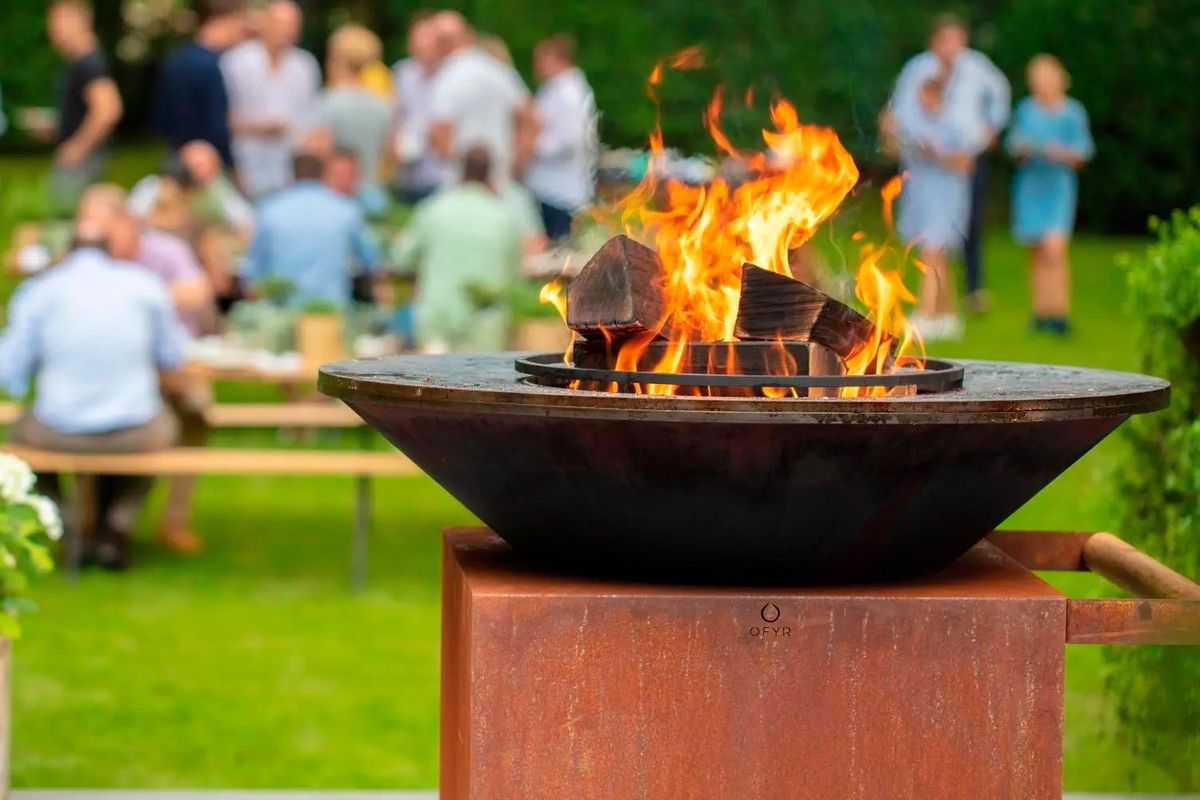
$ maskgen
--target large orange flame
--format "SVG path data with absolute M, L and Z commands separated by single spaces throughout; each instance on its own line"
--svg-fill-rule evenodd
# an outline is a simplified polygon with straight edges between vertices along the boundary
M 719 150 L 749 177 L 738 183 L 721 177 L 696 187 L 668 178 L 662 200 L 658 177 L 666 158 L 659 124 L 650 137 L 650 167 L 640 186 L 614 206 L 621 226 L 632 236 L 652 239 L 664 265 L 667 315 L 662 329 L 617 343 L 616 369 L 678 372 L 691 343 L 733 341 L 743 264 L 750 263 L 790 277 L 789 254 L 809 241 L 821 224 L 831 217 L 858 181 L 859 173 L 853 159 L 832 129 L 800 123 L 795 107 L 783 99 L 770 107 L 772 128 L 761 131 L 765 149 L 747 154 L 740 152 L 720 128 L 723 94 L 718 90 L 704 112 L 704 123 Z M 901 308 L 915 299 L 904 286 L 893 248 L 863 244 L 855 294 L 877 326 L 876 337 L 845 361 L 848 372 L 858 374 L 890 370 L 919 342 Z M 647 82 L 647 92 L 654 102 L 666 68 L 693 69 L 702 64 L 699 50 L 692 47 L 657 63 Z M 885 217 L 890 230 L 892 202 L 900 190 L 899 178 L 884 186 Z M 778 374 L 794 374 L 798 366 L 780 346 Z M 653 395 L 680 392 L 679 386 L 648 384 L 634 387 Z M 669 341 L 661 356 L 649 357 L 648 345 L 662 334 Z M 788 396 L 788 391 L 772 391 L 770 396 Z

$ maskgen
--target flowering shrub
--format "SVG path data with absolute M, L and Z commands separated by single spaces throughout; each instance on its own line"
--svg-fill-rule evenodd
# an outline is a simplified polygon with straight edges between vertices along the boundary
M 0 453 L 0 611 L 0 635 L 11 639 L 20 637 L 21 630 L 18 613 L 33 606 L 26 596 L 30 574 L 47 573 L 53 566 L 49 543 L 61 537 L 63 528 L 57 507 L 49 498 L 32 493 L 35 478 L 28 465 L 16 456 Z

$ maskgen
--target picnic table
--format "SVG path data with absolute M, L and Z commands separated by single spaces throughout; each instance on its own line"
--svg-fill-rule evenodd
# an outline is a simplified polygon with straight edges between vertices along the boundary
M 198 380 L 252 382 L 283 387 L 286 402 L 211 403 L 200 412 L 209 428 L 346 429 L 361 430 L 360 448 L 345 450 L 183 446 L 142 453 L 94 454 L 66 453 L 6 443 L 3 449 L 26 460 L 35 471 L 68 473 L 77 476 L 78 505 L 84 510 L 79 525 L 69 525 L 64 545 L 64 565 L 71 576 L 78 573 L 87 528 L 95 525 L 87 510 L 95 508 L 95 476 L 103 474 L 167 476 L 198 476 L 218 474 L 289 476 L 293 475 L 352 476 L 355 489 L 351 545 L 351 588 L 362 589 L 367 579 L 369 539 L 373 512 L 372 478 L 388 476 L 409 476 L 421 473 L 413 463 L 395 451 L 376 451 L 367 449 L 373 440 L 370 430 L 357 415 L 344 404 L 326 399 L 300 399 L 295 388 L 315 383 L 315 371 L 298 364 L 292 369 L 266 369 L 248 364 L 215 364 L 191 361 L 181 371 L 185 377 Z M 20 403 L 0 401 L 0 425 L 11 425 L 23 413 Z

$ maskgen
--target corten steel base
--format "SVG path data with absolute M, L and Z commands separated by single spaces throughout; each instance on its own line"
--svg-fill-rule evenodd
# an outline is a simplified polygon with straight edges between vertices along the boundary
M 981 800 L 1061 798 L 1064 640 L 1068 610 L 1067 599 L 988 542 L 982 543 L 937 577 L 902 585 L 795 589 L 679 587 L 617 583 L 546 575 L 523 567 L 499 538 L 484 529 L 447 532 L 444 582 L 441 797 L 445 800 L 866 800 L 901 798 Z

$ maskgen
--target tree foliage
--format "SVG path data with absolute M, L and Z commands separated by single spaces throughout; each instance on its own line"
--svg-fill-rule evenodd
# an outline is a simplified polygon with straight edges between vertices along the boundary
M 644 93 L 645 79 L 656 59 L 687 46 L 700 43 L 709 57 L 703 70 L 670 76 L 663 90 L 663 126 L 668 143 L 690 150 L 712 152 L 698 119 L 715 85 L 725 85 L 732 100 L 752 86 L 759 100 L 755 111 L 730 101 L 726 123 L 735 141 L 751 142 L 765 121 L 764 100 L 780 94 L 793 100 L 806 119 L 836 126 L 860 163 L 878 161 L 874 120 L 903 61 L 923 46 L 930 18 L 950 7 L 972 22 L 975 45 L 992 56 L 1023 94 L 1023 65 L 1037 51 L 1057 54 L 1076 78 L 1073 91 L 1090 112 L 1100 155 L 1085 173 L 1081 204 L 1081 224 L 1106 231 L 1141 231 L 1146 217 L 1192 204 L 1200 181 L 1200 94 L 1193 85 L 1200 69 L 1200 8 L 1197 0 L 1072 0 L 916 0 L 902 4 L 885 0 L 744 0 L 734 3 L 708 3 L 691 0 L 555 0 L 451 0 L 445 4 L 413 0 L 309 0 L 305 44 L 319 54 L 331 27 L 348 19 L 366 23 L 382 34 L 391 57 L 403 55 L 406 19 L 420 6 L 458 7 L 479 26 L 506 39 L 526 74 L 533 44 L 549 32 L 570 32 L 580 40 L 580 60 L 593 83 L 603 115 L 603 140 L 612 145 L 642 145 L 655 117 Z M 7 106 L 52 104 L 58 63 L 45 42 L 42 3 L 7 3 L 3 12 L 6 45 L 0 51 L 0 76 Z M 135 130 L 145 119 L 154 69 L 125 64 L 118 73 Z M 143 0 L 96 0 L 102 35 L 111 52 L 124 32 L 120 8 Z
M 1200 205 L 1187 212 L 1176 212 L 1169 220 L 1152 223 L 1159 239 L 1140 258 L 1127 260 L 1131 308 L 1142 320 L 1143 370 L 1172 381 L 1171 407 L 1158 414 L 1133 418 L 1123 429 L 1130 446 L 1120 469 L 1117 498 L 1122 507 L 1121 535 L 1190 576 L 1200 575 L 1200 281 Z M 1181 792 L 1200 790 L 1200 655 L 1193 648 L 1170 647 L 1115 648 L 1109 655 L 1114 668 L 1109 680 L 1118 702 L 1118 714 L 1131 745 L 1174 777 Z

